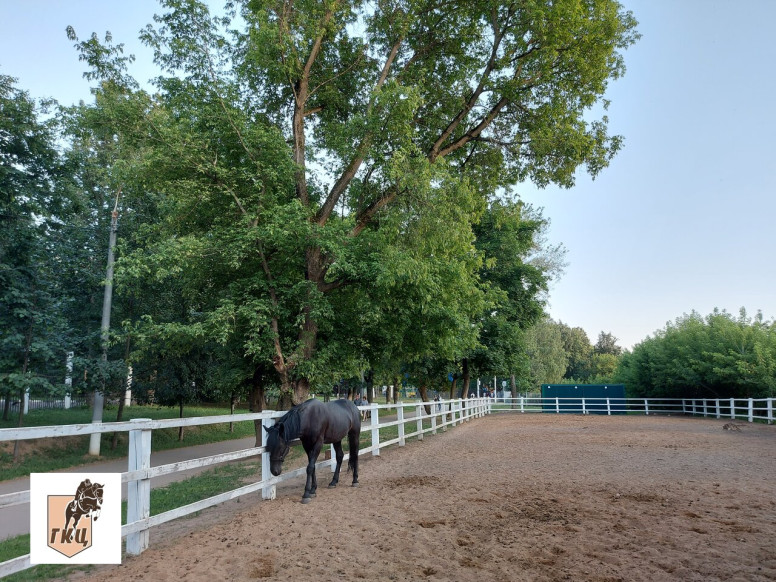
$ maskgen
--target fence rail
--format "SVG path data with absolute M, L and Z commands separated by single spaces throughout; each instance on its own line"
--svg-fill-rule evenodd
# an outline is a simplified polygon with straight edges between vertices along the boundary
M 266 426 L 274 425 L 274 420 L 286 412 L 267 411 L 260 413 L 162 420 L 138 419 L 122 422 L 0 429 L 0 442 L 5 441 L 111 432 L 129 432 L 128 470 L 122 474 L 122 483 L 128 484 L 127 511 L 127 523 L 122 526 L 122 537 L 126 537 L 126 553 L 136 556 L 149 546 L 149 531 L 153 527 L 244 495 L 260 491 L 263 499 L 275 499 L 276 484 L 306 474 L 306 466 L 274 477 L 269 474 L 269 454 L 266 450 L 266 431 L 262 431 L 262 446 L 154 467 L 150 466 L 152 431 L 163 428 L 260 420 Z M 423 439 L 424 434 L 437 432 L 489 413 L 493 404 L 492 399 L 480 399 L 403 403 L 395 405 L 371 405 L 358 407 L 370 416 L 362 425 L 362 433 L 371 434 L 371 445 L 360 449 L 359 454 L 379 455 L 382 448 L 396 444 L 403 446 L 408 438 Z M 260 481 L 181 507 L 154 516 L 150 516 L 150 479 L 158 476 L 250 457 L 261 455 L 262 476 Z M 0 564 L 0 578 L 31 567 L 28 554 Z M 29 490 L 0 496 L 0 508 L 29 503 L 31 494 Z M 380 429 L 398 426 L 398 437 L 390 440 L 380 441 Z M 331 459 L 318 462 L 317 468 L 329 467 L 334 470 L 336 462 L 332 446 Z M 380 422 L 380 416 L 394 413 L 397 418 Z

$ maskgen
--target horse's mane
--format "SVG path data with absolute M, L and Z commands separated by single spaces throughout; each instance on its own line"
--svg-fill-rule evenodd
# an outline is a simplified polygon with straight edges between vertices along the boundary
M 277 424 L 283 424 L 284 430 L 284 440 L 287 442 L 299 438 L 301 430 L 301 420 L 300 413 L 313 398 L 294 407 L 279 420 Z

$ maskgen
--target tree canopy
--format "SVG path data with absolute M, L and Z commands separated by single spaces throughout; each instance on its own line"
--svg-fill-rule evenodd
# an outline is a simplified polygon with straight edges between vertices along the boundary
M 638 38 L 635 19 L 614 0 L 548 0 L 533 2 L 390 0 L 376 2 L 243 0 L 226 3 L 226 16 L 213 16 L 199 0 L 162 0 L 161 12 L 141 34 L 161 72 L 150 93 L 127 74 L 128 57 L 109 35 L 80 41 L 72 27 L 68 31 L 95 84 L 95 101 L 62 111 L 59 120 L 68 145 L 60 160 L 69 177 L 57 184 L 71 214 L 61 222 L 77 243 L 61 256 L 72 262 L 68 284 L 89 286 L 89 298 L 99 293 L 99 263 L 107 205 L 120 196 L 120 231 L 116 277 L 117 298 L 112 360 L 133 363 L 138 383 L 159 389 L 159 397 L 173 402 L 192 392 L 250 390 L 254 401 L 265 388 L 278 389 L 285 405 L 305 399 L 311 389 L 324 390 L 344 378 L 411 373 L 445 376 L 466 362 L 486 372 L 528 371 L 528 328 L 542 317 L 549 282 L 562 268 L 562 247 L 543 247 L 544 218 L 539 211 L 514 201 L 517 183 L 572 185 L 578 167 L 596 176 L 620 149 L 623 139 L 608 132 L 604 95 L 609 82 L 624 73 L 623 51 Z M 84 333 L 69 340 L 89 367 L 96 338 Z M 92 311 L 81 315 L 80 331 L 95 324 Z

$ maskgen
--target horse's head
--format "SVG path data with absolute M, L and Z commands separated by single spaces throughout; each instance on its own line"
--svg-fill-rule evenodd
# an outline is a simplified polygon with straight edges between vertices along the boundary
M 290 449 L 285 437 L 284 425 L 281 422 L 269 428 L 264 427 L 267 432 L 267 438 L 266 449 L 270 456 L 270 472 L 275 476 L 281 475 L 282 469 L 282 464 Z
M 104 485 L 96 483 L 93 486 L 92 490 L 94 494 L 95 500 L 96 498 L 97 507 L 100 508 L 103 502 L 103 489 Z

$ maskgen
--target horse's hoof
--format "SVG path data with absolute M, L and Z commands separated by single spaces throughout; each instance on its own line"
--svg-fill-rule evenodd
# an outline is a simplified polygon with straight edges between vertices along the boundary
M 302 504 L 307 504 L 311 502 L 311 498 L 309 497 L 303 497 L 301 501 Z
M 358 482 L 354 482 L 353 484 L 352 482 L 352 487 L 359 487 L 359 483 Z
M 328 486 L 329 490 L 330 489 L 336 488 L 337 484 L 338 483 L 330 483 Z

